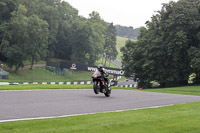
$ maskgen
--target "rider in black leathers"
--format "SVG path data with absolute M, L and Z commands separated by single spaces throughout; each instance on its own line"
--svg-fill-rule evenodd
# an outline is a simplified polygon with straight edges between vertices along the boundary
M 107 85 L 109 85 L 109 81 L 108 76 L 109 76 L 106 72 L 103 67 L 104 66 L 100 64 L 97 66 L 97 70 L 101 73 L 101 75 L 104 79 L 106 83 L 107 81 Z

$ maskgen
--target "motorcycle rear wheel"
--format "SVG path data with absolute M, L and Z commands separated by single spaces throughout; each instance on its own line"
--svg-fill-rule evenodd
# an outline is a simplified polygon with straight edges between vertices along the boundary
M 111 93 L 111 89 L 110 88 L 105 91 L 107 92 L 103 94 L 107 97 L 110 97 Z

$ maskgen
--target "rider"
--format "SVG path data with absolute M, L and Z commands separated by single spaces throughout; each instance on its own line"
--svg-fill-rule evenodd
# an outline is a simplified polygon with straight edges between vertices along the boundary
M 101 65 L 100 63 L 97 67 L 97 70 L 102 74 L 100 75 L 104 78 L 108 85 L 109 85 L 109 81 L 108 77 L 107 79 L 108 75 L 103 67 L 102 63 Z

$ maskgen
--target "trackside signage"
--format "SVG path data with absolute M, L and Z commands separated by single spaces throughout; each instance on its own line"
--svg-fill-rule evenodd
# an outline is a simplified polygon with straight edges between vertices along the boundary
M 124 71 L 119 69 L 117 70 L 118 69 L 113 70 L 113 68 L 106 68 L 104 69 L 108 74 L 119 75 L 123 76 L 124 72 Z M 88 71 L 95 71 L 98 69 L 95 67 L 87 67 L 88 69 Z
M 63 62 L 59 62 L 60 64 L 58 65 L 58 62 L 51 62 L 47 62 L 47 65 L 45 66 L 50 66 L 57 67 L 59 66 L 61 68 L 71 69 L 73 70 L 88 71 L 96 71 L 97 69 L 97 67 L 95 66 L 82 64 L 76 63 Z M 124 75 L 124 71 L 120 69 L 106 67 L 104 68 L 107 73 L 113 75 L 122 76 Z

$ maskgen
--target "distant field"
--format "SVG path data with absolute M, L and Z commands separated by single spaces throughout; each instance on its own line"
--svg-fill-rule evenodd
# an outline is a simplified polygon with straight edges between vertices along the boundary
M 116 47 L 118 52 L 117 59 L 121 61 L 122 52 L 121 54 L 120 50 L 121 48 L 125 46 L 126 41 L 130 39 L 126 38 L 125 38 L 117 36 L 117 46 Z M 132 40 L 131 38 L 130 40 Z M 134 41 L 134 40 L 133 39 L 133 41 Z
M 108 59 L 105 66 L 107 67 L 116 68 L 121 68 L 115 64 L 111 63 L 113 62 L 110 63 Z M 96 61 L 95 65 L 101 64 L 104 65 L 105 61 L 105 59 L 103 58 L 101 58 L 97 61 Z

